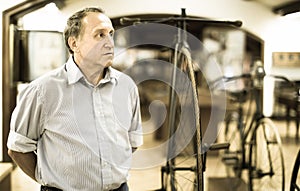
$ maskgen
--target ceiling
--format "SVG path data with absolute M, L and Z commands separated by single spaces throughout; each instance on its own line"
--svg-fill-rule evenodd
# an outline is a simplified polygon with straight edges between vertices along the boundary
M 241 0 L 244 1 L 251 1 L 260 3 L 265 6 L 272 12 L 276 14 L 283 15 L 300 11 L 300 0 Z M 62 7 L 67 5 L 73 3 L 73 0 L 51 0 L 56 3 L 58 7 Z
M 300 0 L 242 0 L 245 1 L 255 1 L 260 3 L 266 6 L 271 9 L 290 3 L 296 2 L 300 2 Z M 70 4 L 74 1 L 70 0 L 53 0 L 53 2 L 55 2 L 57 4 L 64 6 L 66 4 Z

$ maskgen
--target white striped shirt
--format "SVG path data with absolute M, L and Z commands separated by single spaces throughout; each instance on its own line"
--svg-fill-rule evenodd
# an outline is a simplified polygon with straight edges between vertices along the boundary
M 56 187 L 66 191 L 79 190 L 94 191 L 115 189 L 122 183 L 127 181 L 132 157 L 131 148 L 140 146 L 143 142 L 138 92 L 135 84 L 130 77 L 110 67 L 107 72 L 105 78 L 101 80 L 98 86 L 93 86 L 87 82 L 71 57 L 67 63 L 63 66 L 31 82 L 27 88 L 19 94 L 20 99 L 12 115 L 10 132 L 7 145 L 9 149 L 20 152 L 28 152 L 35 151 L 37 155 L 36 178 L 40 184 Z

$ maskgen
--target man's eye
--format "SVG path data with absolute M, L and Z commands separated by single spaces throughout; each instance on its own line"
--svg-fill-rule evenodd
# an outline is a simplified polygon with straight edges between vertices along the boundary
M 99 33 L 99 37 L 103 38 L 105 35 L 103 33 Z
M 112 38 L 114 36 L 114 32 L 110 32 L 109 34 Z

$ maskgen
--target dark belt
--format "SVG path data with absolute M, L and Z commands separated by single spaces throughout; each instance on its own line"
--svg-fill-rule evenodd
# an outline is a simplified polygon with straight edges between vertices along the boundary
M 44 186 L 42 184 L 41 189 L 41 191 L 61 191 L 63 190 L 54 187 Z M 124 183 L 118 188 L 111 191 L 127 191 L 129 190 L 128 187 L 127 183 Z
M 118 188 L 111 191 L 129 191 L 127 183 L 126 182 L 122 184 L 120 184 L 122 185 Z
M 41 189 L 41 191 L 62 191 L 62 190 L 54 187 L 44 186 L 42 184 Z

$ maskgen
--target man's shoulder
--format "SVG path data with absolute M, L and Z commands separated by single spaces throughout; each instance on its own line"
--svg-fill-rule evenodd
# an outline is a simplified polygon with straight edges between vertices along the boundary
M 112 67 L 110 67 L 111 75 L 111 77 L 116 78 L 116 80 L 119 82 L 117 83 L 127 82 L 125 83 L 135 84 L 134 81 L 131 76 L 130 76 L 124 72 L 118 70 Z
M 66 72 L 64 71 L 65 65 L 63 65 L 57 68 L 47 72 L 42 75 L 35 80 L 38 81 L 47 81 L 52 80 L 57 78 L 61 78 L 63 77 L 62 75 Z
M 30 83 L 31 86 L 42 87 L 40 86 L 44 87 L 48 85 L 49 84 L 59 83 L 64 82 L 66 78 L 65 75 L 64 69 L 65 65 L 61 66 L 44 74 L 32 81 Z

